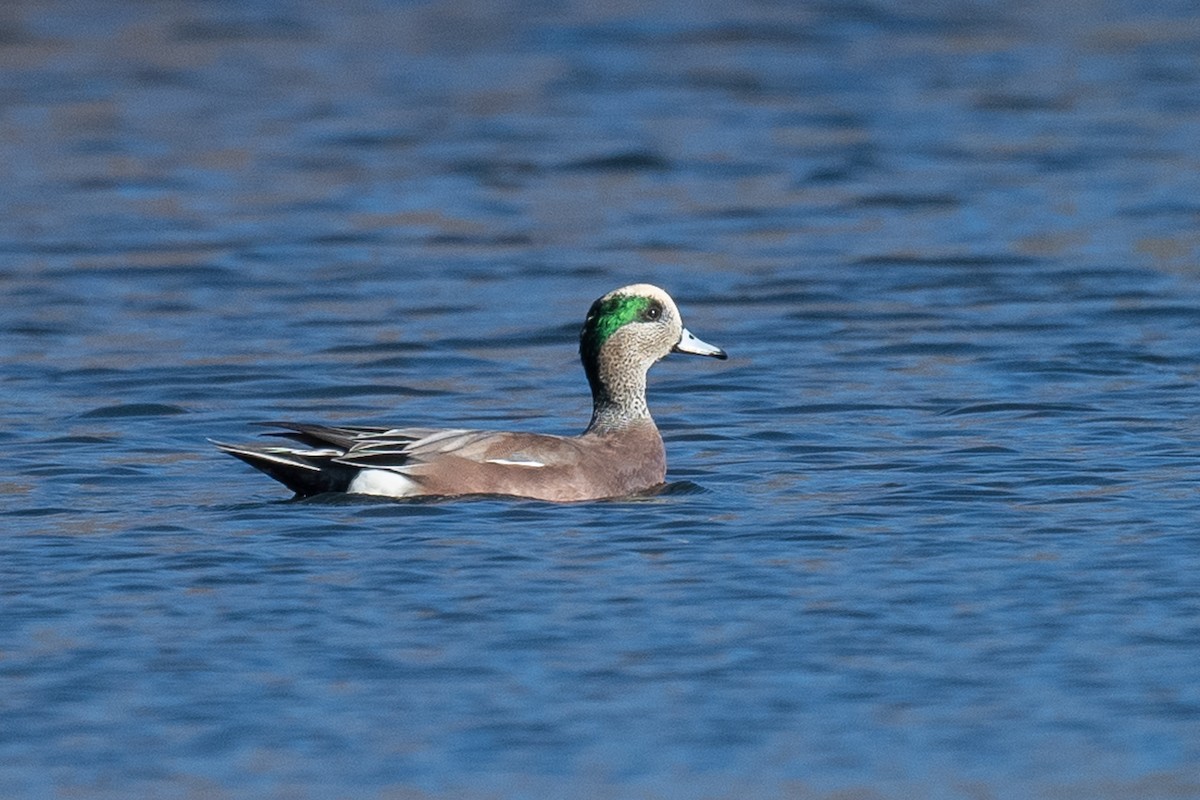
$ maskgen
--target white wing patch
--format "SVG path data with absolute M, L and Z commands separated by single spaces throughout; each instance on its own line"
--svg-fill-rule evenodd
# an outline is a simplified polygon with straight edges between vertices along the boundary
M 484 463 L 488 463 L 506 466 L 515 466 L 529 468 L 541 468 L 546 466 L 544 463 L 533 459 L 521 457 L 519 455 L 513 458 L 509 458 L 487 459 Z

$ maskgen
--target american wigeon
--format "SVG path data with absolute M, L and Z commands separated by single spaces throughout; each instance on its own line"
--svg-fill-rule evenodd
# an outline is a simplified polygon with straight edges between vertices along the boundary
M 665 481 L 666 463 L 663 441 L 646 403 L 646 378 L 649 367 L 672 351 L 725 359 L 727 353 L 694 337 L 683 325 L 675 303 L 665 291 L 649 284 L 635 284 L 612 291 L 592 303 L 580 335 L 580 354 L 593 396 L 593 413 L 586 431 L 573 437 L 530 433 L 450 429 L 363 427 L 343 427 L 290 423 L 266 423 L 278 429 L 269 435 L 293 440 L 303 446 L 213 444 L 286 485 L 300 498 L 330 491 L 397 497 L 485 494 L 516 496 L 564 502 L 625 496 L 655 487 Z

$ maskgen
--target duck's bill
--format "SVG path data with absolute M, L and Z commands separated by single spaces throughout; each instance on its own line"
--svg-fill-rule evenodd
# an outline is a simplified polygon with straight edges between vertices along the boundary
M 727 359 L 726 351 L 702 341 L 685 328 L 682 332 L 681 340 L 673 348 L 674 352 L 714 357 L 720 359 Z

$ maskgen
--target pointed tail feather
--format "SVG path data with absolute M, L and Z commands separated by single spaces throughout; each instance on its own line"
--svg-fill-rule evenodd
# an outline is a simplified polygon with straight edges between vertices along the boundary
M 339 464 L 332 460 L 341 451 L 321 450 L 302 451 L 284 447 L 261 445 L 233 445 L 209 439 L 215 446 L 224 452 L 241 460 L 283 484 L 302 498 L 326 492 L 345 492 L 359 469 L 355 467 Z

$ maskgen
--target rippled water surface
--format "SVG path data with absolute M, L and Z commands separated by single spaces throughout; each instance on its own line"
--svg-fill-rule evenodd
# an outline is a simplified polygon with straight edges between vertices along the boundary
M 711 4 L 43 2 L 0 6 L 0 465 L 0 796 L 12 797 L 1200 798 L 1200 13 L 1193 2 Z M 276 419 L 579 431 L 590 412 L 575 336 L 593 298 L 634 280 L 668 287 L 695 334 L 730 351 L 729 362 L 670 357 L 651 373 L 651 405 L 667 440 L 670 486 L 654 498 L 564 506 L 500 499 L 403 503 L 341 497 L 290 502 L 284 489 L 206 443 L 254 436 L 253 421 Z

